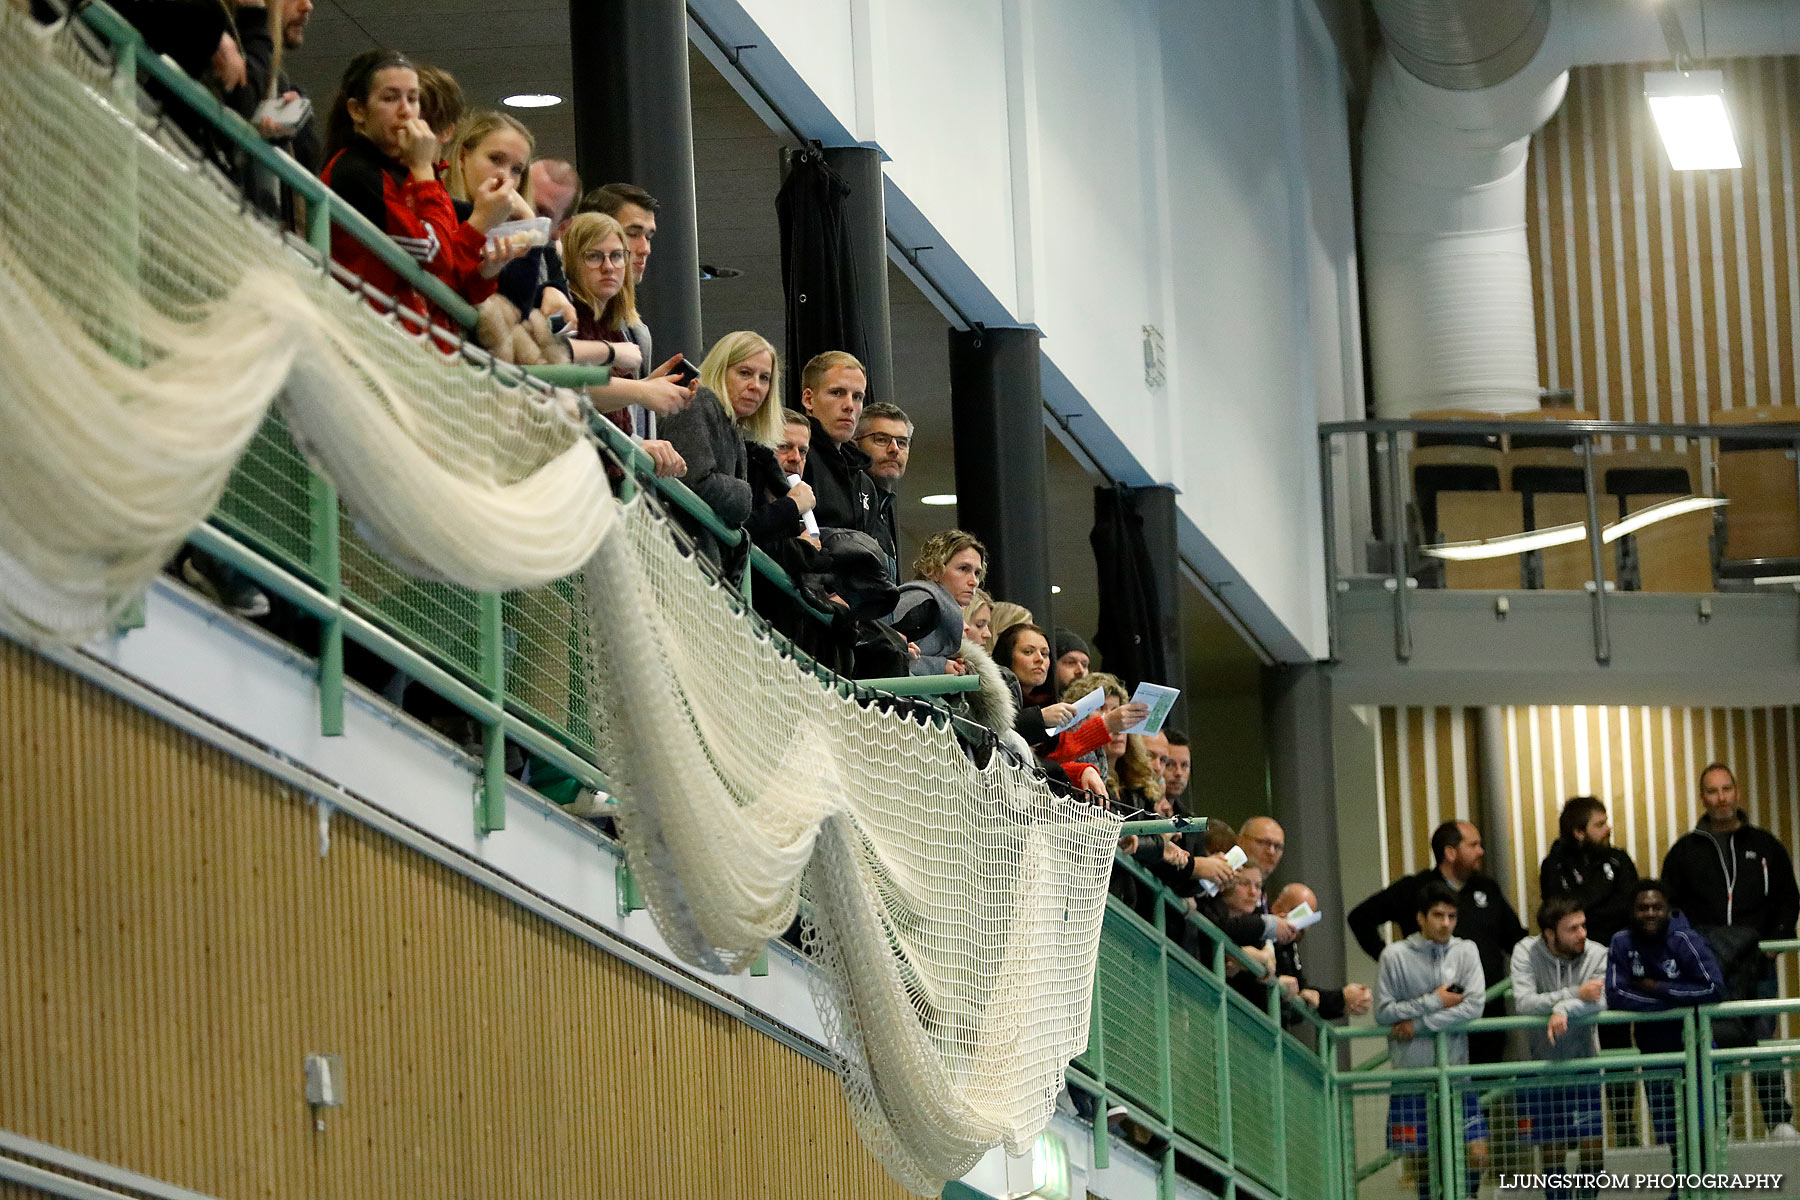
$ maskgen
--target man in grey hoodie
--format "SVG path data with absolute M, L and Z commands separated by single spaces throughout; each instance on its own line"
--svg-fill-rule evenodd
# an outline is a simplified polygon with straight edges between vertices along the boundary
M 1447 1062 L 1455 1066 L 1469 1063 L 1468 1035 L 1459 1028 L 1482 1015 L 1486 982 L 1475 944 L 1454 936 L 1458 915 L 1458 897 L 1446 883 L 1432 881 L 1420 888 L 1417 901 L 1418 932 L 1386 947 L 1380 957 L 1374 1012 L 1376 1023 L 1389 1027 L 1390 1063 L 1397 1068 L 1432 1066 L 1436 1059 L 1432 1034 L 1445 1032 Z M 1406 1170 L 1415 1181 L 1421 1200 L 1435 1195 L 1429 1164 L 1432 1099 L 1427 1092 L 1396 1092 L 1390 1099 L 1387 1146 L 1406 1157 Z M 1475 1197 L 1488 1159 L 1488 1126 L 1475 1088 L 1463 1090 L 1461 1139 L 1466 1146 L 1467 1196 Z
M 1521 939 L 1512 953 L 1510 970 L 1515 1008 L 1519 1014 L 1547 1016 L 1546 1025 L 1527 1031 L 1532 1060 L 1568 1060 L 1594 1057 L 1600 1048 L 1595 1024 L 1570 1024 L 1604 1011 L 1607 949 L 1586 939 L 1585 914 L 1577 898 L 1565 894 L 1543 902 L 1537 912 L 1538 937 Z M 1597 1174 L 1604 1165 L 1604 1121 L 1601 1086 L 1597 1083 L 1571 1081 L 1521 1089 L 1516 1100 L 1521 1141 L 1541 1148 L 1544 1173 L 1562 1176 L 1566 1152 L 1572 1143 L 1579 1145 L 1582 1174 Z M 1594 1189 L 1574 1190 L 1545 1186 L 1546 1200 L 1571 1200 L 1592 1195 Z

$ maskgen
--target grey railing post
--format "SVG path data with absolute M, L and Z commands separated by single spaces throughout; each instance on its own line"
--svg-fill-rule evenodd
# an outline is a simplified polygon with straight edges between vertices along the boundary
M 1610 642 L 1604 569 L 1604 544 L 1602 540 L 1594 462 L 1596 442 L 1591 434 L 1583 438 L 1582 449 L 1586 507 L 1586 536 L 1589 548 L 1593 593 L 1592 604 L 1595 656 L 1597 662 L 1605 666 L 1610 660 Z
M 1413 650 L 1408 606 L 1409 558 L 1403 466 L 1400 455 L 1399 431 L 1391 430 L 1386 435 L 1389 484 L 1389 542 L 1392 555 L 1392 583 L 1394 591 L 1395 657 L 1402 662 L 1408 661 Z
M 1322 432 L 1319 436 L 1319 450 L 1321 474 L 1321 499 L 1323 523 L 1325 580 L 1327 591 L 1328 619 L 1328 655 L 1333 662 L 1338 658 L 1340 618 L 1338 599 L 1338 561 L 1335 540 L 1335 489 L 1332 456 L 1332 434 Z

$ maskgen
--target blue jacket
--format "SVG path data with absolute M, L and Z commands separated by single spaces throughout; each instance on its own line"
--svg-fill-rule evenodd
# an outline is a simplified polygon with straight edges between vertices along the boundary
M 1629 927 L 1614 935 L 1609 950 L 1606 982 L 1607 1008 L 1615 1010 L 1653 1012 L 1720 1002 L 1727 998 L 1724 975 L 1714 953 L 1681 913 L 1674 913 L 1661 940 L 1645 940 Z M 1637 1023 L 1636 1038 L 1639 1049 L 1649 1053 L 1682 1049 L 1681 1026 L 1674 1022 Z M 1644 989 L 1647 979 L 1659 984 L 1654 992 Z

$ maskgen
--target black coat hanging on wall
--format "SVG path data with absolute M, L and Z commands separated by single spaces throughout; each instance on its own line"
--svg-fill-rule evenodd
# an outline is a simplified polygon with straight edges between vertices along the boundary
M 801 370 L 814 355 L 829 350 L 843 350 L 867 362 L 868 346 L 856 302 L 857 280 L 843 212 L 850 186 L 825 161 L 822 151 L 814 144 L 790 155 L 787 175 L 777 196 L 786 315 L 787 405 L 800 410 Z
M 1090 538 L 1100 582 L 1098 628 L 1092 642 L 1100 652 L 1105 669 L 1133 688 L 1142 681 L 1165 682 L 1175 678 L 1163 638 L 1163 618 L 1152 561 L 1145 538 L 1144 522 L 1138 511 L 1136 490 L 1123 487 L 1096 487 L 1095 492 L 1095 522 Z

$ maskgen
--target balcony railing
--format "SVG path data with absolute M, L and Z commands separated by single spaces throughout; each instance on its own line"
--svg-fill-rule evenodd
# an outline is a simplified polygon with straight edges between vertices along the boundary
M 1333 651 L 1340 644 L 1340 594 L 1355 586 L 1382 586 L 1392 594 L 1395 656 L 1403 662 L 1412 655 L 1411 612 L 1414 588 L 1581 591 L 1589 593 L 1595 661 L 1611 659 L 1610 595 L 1621 592 L 1701 593 L 1791 586 L 1800 575 L 1800 408 L 1769 406 L 1719 411 L 1708 424 L 1590 421 L 1569 410 L 1547 410 L 1507 416 L 1427 414 L 1415 419 L 1324 423 L 1318 429 Z

